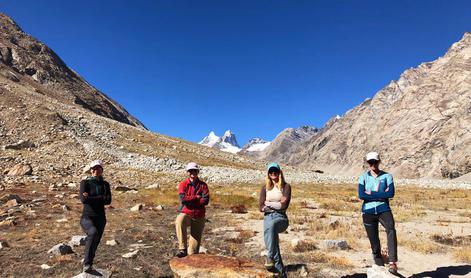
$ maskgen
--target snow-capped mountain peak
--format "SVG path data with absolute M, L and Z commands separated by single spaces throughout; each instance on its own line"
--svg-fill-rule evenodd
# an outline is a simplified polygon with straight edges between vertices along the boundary
M 209 134 L 209 135 L 204 138 L 199 143 L 199 144 L 204 145 L 218 149 L 227 152 L 234 153 L 238 153 L 241 149 L 237 142 L 235 134 L 233 133 L 229 130 L 227 130 L 222 137 L 217 136 L 212 130 Z
M 221 141 L 221 138 L 216 135 L 213 131 L 211 131 L 208 136 L 204 137 L 198 144 L 205 145 L 211 147 L 212 147 Z

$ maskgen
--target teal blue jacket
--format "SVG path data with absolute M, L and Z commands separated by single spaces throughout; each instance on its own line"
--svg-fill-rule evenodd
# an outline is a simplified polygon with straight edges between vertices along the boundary
M 358 197 L 364 201 L 362 207 L 362 212 L 368 214 L 380 214 L 387 211 L 390 211 L 391 209 L 389 205 L 389 199 L 394 197 L 395 193 L 395 189 L 392 175 L 381 170 L 376 178 L 371 175 L 369 170 L 359 177 L 358 194 L 360 196 Z M 365 191 L 370 191 L 372 194 L 366 194 Z

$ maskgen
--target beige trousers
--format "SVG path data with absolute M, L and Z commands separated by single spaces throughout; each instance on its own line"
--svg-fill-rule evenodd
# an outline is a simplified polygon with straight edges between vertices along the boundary
M 205 223 L 205 218 L 193 218 L 181 212 L 177 217 L 175 222 L 176 228 L 176 232 L 179 244 L 179 249 L 187 249 L 187 228 L 190 227 L 190 240 L 188 250 L 188 254 L 198 254 L 200 246 L 202 235 Z

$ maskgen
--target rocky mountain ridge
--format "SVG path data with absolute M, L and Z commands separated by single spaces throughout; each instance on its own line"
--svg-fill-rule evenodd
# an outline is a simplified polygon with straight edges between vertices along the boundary
M 372 98 L 366 100 L 340 117 L 333 117 L 316 135 L 288 150 L 282 144 L 278 149 L 274 143 L 262 157 L 266 157 L 293 165 L 310 169 L 322 169 L 329 173 L 341 173 L 353 176 L 364 169 L 363 160 L 365 153 L 375 150 L 383 156 L 383 167 L 394 174 L 406 178 L 456 178 L 471 173 L 471 34 L 466 32 L 461 40 L 453 44 L 444 56 L 432 62 L 427 62 L 405 71 L 398 80 L 392 81 Z

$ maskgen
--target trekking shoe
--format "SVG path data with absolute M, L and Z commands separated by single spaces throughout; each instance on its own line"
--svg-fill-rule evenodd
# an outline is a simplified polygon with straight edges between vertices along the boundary
M 93 267 L 91 266 L 93 265 L 84 265 L 83 268 L 83 272 L 86 273 L 90 273 L 94 271 Z
M 265 267 L 268 271 L 272 272 L 276 272 L 275 266 L 273 260 L 271 258 L 267 258 L 265 263 Z
M 383 257 L 374 257 L 374 261 L 376 265 L 380 266 L 384 266 L 384 262 L 382 258 Z
M 187 251 L 185 249 L 181 249 L 177 252 L 176 256 L 179 258 L 182 258 L 186 256 L 187 256 Z
M 396 263 L 394 262 L 390 263 L 389 262 L 389 266 L 388 271 L 392 274 L 397 275 L 398 273 L 398 268 Z

